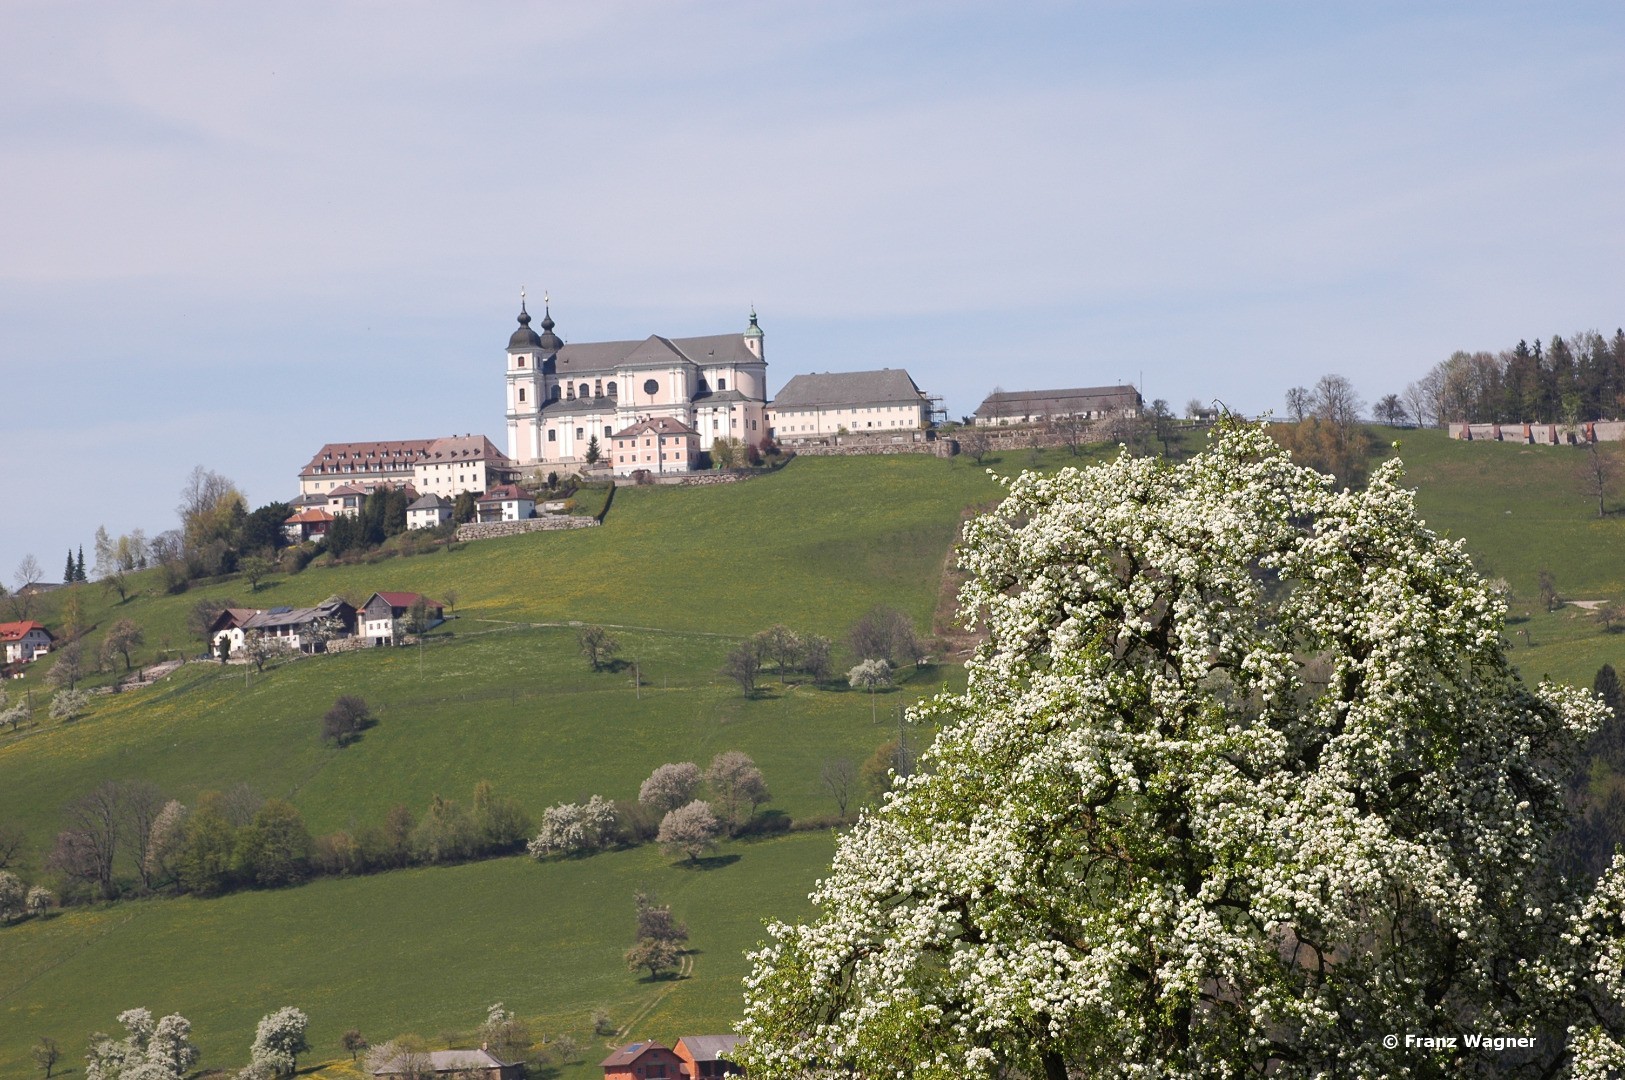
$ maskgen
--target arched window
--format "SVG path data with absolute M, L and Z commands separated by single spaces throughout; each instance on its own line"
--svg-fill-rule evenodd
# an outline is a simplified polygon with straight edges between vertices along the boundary
M 616 398 L 618 395 L 618 383 L 611 381 L 607 387 L 607 395 L 611 398 Z
M 584 382 L 578 385 L 577 396 L 584 399 L 589 397 L 589 385 Z
M 725 378 L 718 377 L 718 391 L 726 391 L 727 387 Z
M 561 388 L 555 384 L 551 389 L 551 400 L 556 401 L 560 400 L 561 394 Z

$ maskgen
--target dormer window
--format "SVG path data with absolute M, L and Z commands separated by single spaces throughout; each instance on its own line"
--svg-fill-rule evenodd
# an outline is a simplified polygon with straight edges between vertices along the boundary
M 727 389 L 725 378 L 718 378 L 718 391 L 724 391 Z

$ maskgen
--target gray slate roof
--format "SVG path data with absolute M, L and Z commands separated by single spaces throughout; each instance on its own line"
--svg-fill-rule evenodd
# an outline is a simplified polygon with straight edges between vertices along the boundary
M 1086 410 L 1141 408 L 1142 401 L 1138 391 L 1131 385 L 1011 392 L 1000 391 L 987 396 L 974 414 L 979 417 L 992 417 L 1014 415 L 1060 415 Z
M 730 334 L 674 339 L 653 335 L 641 341 L 573 343 L 564 345 L 557 354 L 555 369 L 560 378 L 595 373 L 609 373 L 625 367 L 664 367 L 676 362 L 686 361 L 701 365 L 716 363 L 761 363 L 747 347 L 743 334 Z
M 477 1050 L 455 1050 L 433 1051 L 427 1055 L 432 1070 L 437 1073 L 465 1070 L 480 1071 L 511 1066 L 518 1063 L 503 1061 L 487 1051 Z M 387 1075 L 404 1072 L 407 1064 L 403 1057 L 397 1057 L 374 1071 L 374 1075 Z
M 925 396 L 904 369 L 887 369 L 875 371 L 803 374 L 793 377 L 779 392 L 769 406 L 776 408 L 897 404 L 920 404 Z
M 742 1040 L 738 1035 L 727 1035 L 704 1035 L 698 1036 L 686 1035 L 679 1038 L 678 1042 L 690 1052 L 696 1062 L 707 1061 L 726 1060 Z

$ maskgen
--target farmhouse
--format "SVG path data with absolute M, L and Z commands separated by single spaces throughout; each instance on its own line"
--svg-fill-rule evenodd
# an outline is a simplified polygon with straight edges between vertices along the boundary
M 1138 416 L 1143 409 L 1142 397 L 1132 385 L 1012 392 L 996 391 L 988 396 L 974 413 L 974 424 L 981 426 L 1030 423 L 1074 417 L 1089 420 L 1102 419 L 1109 415 Z
M 372 1071 L 374 1076 L 423 1076 L 424 1065 L 436 1075 L 453 1075 L 460 1080 L 516 1080 L 523 1076 L 523 1062 L 504 1062 L 484 1048 L 476 1050 L 455 1050 L 435 1051 L 414 1057 L 403 1054 Z
M 399 641 L 401 635 L 410 629 L 411 609 L 421 601 L 424 608 L 427 625 L 419 629 L 427 629 L 443 621 L 443 605 L 415 593 L 405 592 L 376 592 L 360 607 L 361 633 L 373 646 L 394 645 Z
M 325 508 L 308 507 L 293 514 L 285 520 L 283 530 L 290 543 L 300 543 L 305 541 L 325 537 L 336 516 Z
M 610 455 L 614 473 L 619 476 L 629 476 L 636 472 L 645 471 L 655 475 L 691 472 L 697 465 L 699 453 L 699 433 L 678 420 L 662 416 L 640 421 L 614 434 Z
M 929 426 L 933 408 L 931 399 L 919 389 L 905 369 L 796 375 L 783 387 L 768 406 L 768 419 L 771 436 L 781 443 L 827 437 L 843 433 L 871 433 L 877 431 L 918 430 Z
M 44 625 L 33 621 L 0 623 L 0 643 L 4 648 L 4 662 L 8 664 L 32 661 L 48 653 L 54 638 Z
M 682 339 L 652 335 L 642 340 L 567 344 L 554 333 L 555 325 L 545 307 L 539 335 L 533 328 L 523 298 L 517 326 L 509 340 L 506 359 L 506 411 L 508 456 L 522 466 L 561 463 L 584 463 L 590 443 L 596 439 L 600 449 L 619 432 L 646 418 L 667 417 L 696 432 L 700 451 L 708 450 L 717 438 L 731 438 L 754 445 L 766 437 L 766 367 L 762 333 L 753 310 L 744 332 Z
M 669 1048 L 658 1042 L 640 1040 L 620 1048 L 601 1062 L 605 1080 L 680 1080 L 683 1076 L 683 1061 Z
M 213 655 L 223 658 L 239 652 L 245 647 L 248 635 L 257 632 L 262 638 L 290 651 L 315 652 L 323 650 L 326 642 L 355 636 L 358 626 L 357 609 L 339 597 L 333 597 L 314 607 L 280 606 L 265 610 L 234 608 L 224 609 L 209 627 Z

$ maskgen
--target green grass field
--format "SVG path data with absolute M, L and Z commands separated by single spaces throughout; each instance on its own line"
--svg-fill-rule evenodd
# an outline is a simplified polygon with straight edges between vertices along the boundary
M 716 673 L 733 641 L 776 622 L 838 639 L 872 605 L 894 605 L 927 630 L 938 604 L 940 575 L 964 508 L 995 500 L 999 488 L 971 461 L 905 457 L 802 460 L 748 483 L 700 488 L 621 488 L 602 528 L 480 542 L 433 554 L 274 577 L 256 594 L 242 581 L 215 581 L 178 596 L 158 595 L 150 574 L 136 578 L 141 592 L 124 602 L 94 586 L 76 595 L 91 650 L 112 620 L 128 616 L 148 630 L 141 656 L 188 650 L 186 612 L 202 596 L 267 607 L 388 589 L 457 594 L 456 617 L 422 649 L 378 650 L 282 663 L 261 675 L 210 663 L 191 664 L 153 689 L 99 699 L 85 719 L 0 734 L 0 819 L 24 826 L 35 848 L 24 876 L 34 876 L 66 802 L 106 779 L 143 778 L 183 801 L 242 782 L 296 803 L 314 832 L 370 823 L 397 801 L 420 813 L 435 793 L 466 802 L 476 781 L 487 778 L 531 811 L 591 794 L 628 800 L 654 765 L 742 748 L 761 764 L 775 799 L 766 809 L 798 819 L 834 812 L 817 772 L 832 755 L 860 762 L 895 733 L 891 709 L 961 680 L 958 667 L 928 667 L 879 700 L 878 725 L 865 695 L 840 688 L 781 687 L 765 673 L 762 696 L 749 700 Z M 589 1012 L 602 1005 L 641 1038 L 726 1029 L 737 1016 L 744 950 L 758 939 L 763 917 L 795 917 L 832 851 L 827 833 L 801 833 L 729 846 L 716 869 L 685 870 L 649 847 L 547 865 L 520 858 L 400 872 L 206 900 L 157 899 L 78 909 L 0 930 L 0 1076 L 27 1075 L 27 1046 L 49 1033 L 77 1066 L 86 1036 L 135 1004 L 190 1016 L 209 1067 L 240 1067 L 257 1017 L 290 1002 L 312 1014 L 313 1061 L 338 1056 L 337 1034 L 354 1025 L 376 1040 L 411 1031 L 437 1042 L 474 1028 L 491 1002 L 502 1000 L 546 1034 L 570 1033 L 590 1049 L 566 1076 L 593 1076 L 605 1042 L 587 1033 Z M 1598 519 L 1577 475 L 1583 450 L 1455 443 L 1435 431 L 1398 433 L 1423 516 L 1442 534 L 1465 538 L 1479 568 L 1513 586 L 1512 655 L 1526 675 L 1589 684 L 1598 665 L 1625 661 L 1625 637 L 1604 633 L 1582 609 L 1540 610 L 1536 573 L 1549 568 L 1567 598 L 1625 598 L 1625 572 L 1617 562 L 1625 515 Z M 625 971 L 619 956 L 630 943 L 632 891 L 652 886 L 690 923 L 697 954 L 692 979 L 650 984 Z M 317 719 L 339 692 L 360 693 L 381 722 L 344 751 L 320 744 Z M 635 691 L 630 668 L 592 674 L 575 651 L 576 622 L 611 625 L 643 680 Z M 998 473 L 1090 463 L 1115 451 L 1094 447 L 1079 459 L 1062 450 L 1004 452 L 986 462 Z M 42 664 L 8 689 L 45 699 Z M 40 613 L 55 628 L 72 600 L 57 592 Z

